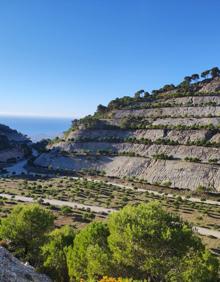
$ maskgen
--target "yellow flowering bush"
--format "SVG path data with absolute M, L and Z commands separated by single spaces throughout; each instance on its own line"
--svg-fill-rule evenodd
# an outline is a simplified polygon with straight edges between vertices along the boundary
M 104 276 L 99 282 L 133 282 L 136 281 L 131 279 L 125 278 L 117 278 Z

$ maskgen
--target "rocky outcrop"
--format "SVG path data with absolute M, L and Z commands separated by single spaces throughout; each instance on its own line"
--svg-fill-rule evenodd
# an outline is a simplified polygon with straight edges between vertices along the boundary
M 28 144 L 31 143 L 27 136 L 23 135 L 15 130 L 12 129 L 7 126 L 0 124 L 0 163 L 1 165 L 13 163 L 24 158 L 28 151 Z
M 79 154 L 88 153 L 92 154 L 99 153 L 99 151 L 104 151 L 111 155 L 118 154 L 120 155 L 125 153 L 147 158 L 154 158 L 155 155 L 162 154 L 169 156 L 173 159 L 184 160 L 187 158 L 197 158 L 201 162 L 207 163 L 211 160 L 216 159 L 220 154 L 220 148 L 207 147 L 199 146 L 191 145 L 193 146 L 179 145 L 174 146 L 172 145 L 165 145 L 155 144 L 147 145 L 143 144 L 125 143 L 127 142 L 119 143 L 97 142 L 84 142 L 70 143 L 62 142 L 64 143 L 59 143 L 58 148 L 66 152 L 70 153 L 75 153 Z M 215 162 L 220 164 L 220 159 Z
M 92 130 L 86 129 L 88 130 L 80 130 L 71 132 L 66 139 L 66 143 L 77 142 L 81 140 L 100 140 L 104 141 L 113 139 L 115 137 L 120 138 L 118 139 L 134 138 L 138 140 L 146 139 L 154 142 L 160 139 L 169 140 L 177 142 L 181 144 L 186 144 L 189 142 L 205 141 L 215 142 L 220 141 L 220 134 L 205 129 L 195 130 L 177 130 L 157 129 L 123 130 L 117 129 L 119 130 Z M 61 143 L 55 143 L 54 147 L 61 145 Z
M 5 249 L 2 247 L 0 247 L 0 281 L 3 282 L 31 282 L 29 281 L 36 282 L 51 282 L 51 279 L 50 279 L 45 275 L 36 272 L 33 267 L 24 264 L 12 255 Z
M 91 130 L 87 129 L 89 130 L 80 130 L 71 132 L 68 136 L 66 140 L 72 142 L 70 141 L 80 140 L 81 138 L 98 139 L 101 137 L 108 138 L 113 138 L 116 136 L 119 138 L 135 138 L 139 139 L 143 138 L 152 140 L 156 140 L 164 137 L 164 130 L 162 129 L 148 130 L 119 130 L 121 129 L 113 130 Z
M 193 105 L 191 106 L 206 105 L 214 105 L 219 106 L 220 104 L 220 96 L 211 95 L 205 96 L 201 95 L 197 96 L 196 95 L 194 96 L 182 97 L 163 99 L 162 101 L 162 99 L 158 101 L 163 107 L 163 104 L 167 105 L 168 104 L 175 106 L 188 106 Z
M 212 118 L 174 118 L 171 117 L 167 118 L 158 118 L 154 121 L 152 122 L 152 126 L 164 126 L 171 127 L 184 126 L 188 127 L 192 126 L 203 127 L 210 125 L 214 126 L 218 126 L 220 123 L 220 117 Z
M 217 77 L 214 79 L 209 83 L 203 86 L 199 91 L 200 92 L 207 93 L 220 91 L 220 78 L 218 77 Z
M 220 107 L 218 106 L 208 106 L 204 107 L 176 107 L 154 108 L 147 109 L 133 110 L 118 110 L 114 112 L 114 117 L 117 119 L 127 117 L 148 117 L 152 118 L 163 117 L 199 117 L 197 118 L 203 117 L 207 117 L 211 116 L 216 117 L 220 116 Z
M 202 185 L 213 190 L 220 191 L 220 167 L 216 165 L 212 165 L 174 160 L 153 160 L 149 158 L 137 157 L 115 156 L 117 157 L 103 156 L 88 157 L 82 156 L 62 156 L 58 154 L 53 153 L 49 154 L 43 154 L 37 159 L 36 164 L 45 167 L 51 166 L 55 169 L 67 169 L 72 171 L 76 171 L 84 169 L 89 169 L 104 170 L 108 176 L 121 177 L 119 178 L 128 177 L 135 177 L 146 180 L 151 184 L 162 184 L 165 182 L 169 182 L 169 186 L 177 188 L 195 190 L 200 185 Z

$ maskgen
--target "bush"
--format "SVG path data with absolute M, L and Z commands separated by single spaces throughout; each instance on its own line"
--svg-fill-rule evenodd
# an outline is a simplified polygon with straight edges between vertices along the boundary
M 185 157 L 184 161 L 185 159 L 185 161 L 194 162 L 201 162 L 201 160 L 199 158 L 195 157 Z
M 162 186 L 169 187 L 173 184 L 172 183 L 170 180 L 163 180 L 161 183 Z
M 18 205 L 14 208 L 9 216 L 1 221 L 0 232 L 0 237 L 5 240 L 10 240 L 10 246 L 20 258 L 29 262 L 35 266 L 41 264 L 40 257 L 40 248 L 46 240 L 46 234 L 51 230 L 53 226 L 54 218 L 53 214 L 48 210 L 43 208 L 36 204 L 31 205 Z
M 214 164 L 218 163 L 219 160 L 216 158 L 212 159 L 209 159 L 208 162 L 210 163 L 214 163 Z
M 172 160 L 173 158 L 173 156 L 171 156 L 167 155 L 163 153 L 161 154 L 157 154 L 153 155 L 153 158 L 157 160 Z
M 72 208 L 68 206 L 62 206 L 61 208 L 61 212 L 65 215 L 66 215 L 72 212 Z
M 103 276 L 114 277 L 126 277 L 132 281 L 131 279 L 151 281 L 181 281 L 185 282 L 204 281 L 208 282 L 217 281 L 219 264 L 218 266 L 218 260 L 205 250 L 200 240 L 193 232 L 190 226 L 182 221 L 179 217 L 165 211 L 161 207 L 159 203 L 155 202 L 147 204 L 143 204 L 136 206 L 127 206 L 118 212 L 112 213 L 109 217 L 107 225 L 96 222 L 91 224 L 77 234 L 75 239 L 73 248 L 69 250 L 68 257 L 68 265 L 71 278 L 78 280 L 83 279 L 87 281 L 90 279 L 97 281 L 98 278 Z M 204 271 L 206 280 L 195 280 L 200 276 L 200 267 Z M 124 281 L 119 279 L 105 277 L 103 281 Z M 198 265 L 194 263 L 198 260 Z
M 7 218 L 2 220 L 0 238 L 10 240 L 10 244 L 19 250 L 19 254 L 25 259 L 30 258 L 30 262 L 41 267 L 40 253 L 42 255 L 44 268 L 56 282 L 79 281 L 99 281 L 103 276 L 102 282 L 107 281 L 111 282 L 152 281 L 210 282 L 218 281 L 219 264 L 217 259 L 203 247 L 200 239 L 194 234 L 190 225 L 182 221 L 180 217 L 164 210 L 159 202 L 151 202 L 147 204 L 141 204 L 137 206 L 127 206 L 121 210 L 113 213 L 108 217 L 107 224 L 100 222 L 94 222 L 81 229 L 76 236 L 73 230 L 69 227 L 65 227 L 53 231 L 48 235 L 53 223 L 53 216 L 49 211 L 37 205 L 17 206 Z M 107 278 L 109 277 L 123 277 L 121 278 Z
M 200 194 L 201 193 L 205 193 L 206 192 L 206 188 L 207 187 L 200 185 L 196 188 L 196 192 Z
M 69 280 L 67 262 L 67 255 L 68 247 L 73 245 L 73 241 L 75 236 L 75 232 L 72 228 L 68 226 L 61 227 L 63 228 L 53 230 L 49 235 L 48 237 L 49 241 L 42 247 L 42 253 L 44 258 L 44 262 L 43 264 L 46 271 L 54 281 L 61 282 L 68 282 Z
M 68 252 L 68 267 L 70 278 L 76 278 L 78 282 L 81 279 L 85 279 L 86 281 L 90 278 L 94 278 L 102 276 L 109 272 L 110 265 L 111 265 L 109 257 L 109 250 L 107 242 L 107 238 L 109 234 L 108 227 L 104 224 L 100 222 L 95 222 L 90 224 L 82 230 L 76 235 L 73 248 L 70 248 Z

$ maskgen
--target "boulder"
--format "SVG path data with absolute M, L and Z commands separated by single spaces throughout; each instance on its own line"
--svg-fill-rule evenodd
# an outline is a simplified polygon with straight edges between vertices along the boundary
M 0 281 L 3 282 L 30 282 L 28 281 L 37 282 L 51 282 L 52 280 L 45 275 L 36 272 L 33 267 L 24 264 L 7 251 L 4 247 L 0 247 Z

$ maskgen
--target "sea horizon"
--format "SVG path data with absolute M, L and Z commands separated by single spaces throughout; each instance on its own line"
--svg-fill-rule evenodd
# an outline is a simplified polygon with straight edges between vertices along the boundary
M 66 117 L 39 116 L 35 116 L 5 115 L 0 115 L 0 123 L 8 126 L 13 129 L 14 129 L 23 134 L 28 136 L 34 143 L 43 139 L 54 138 L 54 137 L 62 135 L 64 131 L 68 130 L 71 125 L 71 123 L 74 118 Z

